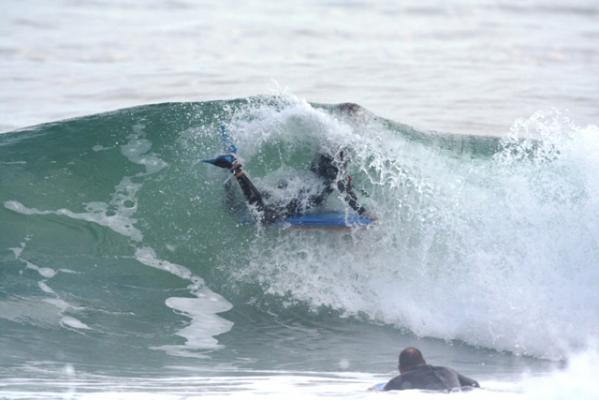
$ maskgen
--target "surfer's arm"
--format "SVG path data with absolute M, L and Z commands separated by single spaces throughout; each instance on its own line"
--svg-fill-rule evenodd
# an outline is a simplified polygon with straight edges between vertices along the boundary
M 202 161 L 216 166 L 222 168 L 228 169 L 235 177 L 249 205 L 254 206 L 257 210 L 263 214 L 261 221 L 267 223 L 271 223 L 276 221 L 282 216 L 275 209 L 265 206 L 262 195 L 244 172 L 241 164 L 237 159 L 235 153 L 229 153 L 210 160 L 204 160 Z
M 239 184 L 242 191 L 249 205 L 254 206 L 262 214 L 261 218 L 261 222 L 267 224 L 275 223 L 285 215 L 275 208 L 266 205 L 261 194 L 241 168 L 241 164 L 236 160 L 231 170 Z
M 238 163 L 231 169 L 234 175 L 240 186 L 245 197 L 249 204 L 257 207 L 259 211 L 263 211 L 265 207 L 264 206 L 264 202 L 261 194 L 241 168 L 241 164 Z

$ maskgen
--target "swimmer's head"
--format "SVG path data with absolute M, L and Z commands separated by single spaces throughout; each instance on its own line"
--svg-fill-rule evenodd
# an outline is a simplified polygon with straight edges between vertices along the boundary
M 417 348 L 413 347 L 408 347 L 401 352 L 399 356 L 399 369 L 402 373 L 410 370 L 416 367 L 426 364 L 421 352 Z

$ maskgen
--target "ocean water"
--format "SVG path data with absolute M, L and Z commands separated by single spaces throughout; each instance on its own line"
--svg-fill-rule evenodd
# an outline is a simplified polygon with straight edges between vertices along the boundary
M 215 398 L 378 398 L 383 395 L 435 399 L 447 395 L 421 392 L 379 393 L 367 389 L 396 375 L 397 354 L 405 346 L 418 346 L 430 363 L 450 366 L 480 382 L 484 389 L 450 395 L 462 398 L 537 399 L 598 398 L 594 367 L 599 360 L 599 273 L 596 267 L 599 260 L 599 130 L 597 124 L 599 9 L 594 2 L 407 2 L 218 2 L 31 2 L 7 3 L 0 23 L 0 86 L 0 239 L 0 398 L 148 399 Z M 308 169 L 315 152 L 351 148 L 350 171 L 364 205 L 379 218 L 376 225 L 341 232 L 293 231 L 281 226 L 259 227 L 225 172 L 198 162 L 222 152 L 221 125 L 229 132 L 255 185 L 282 200 L 318 186 Z M 346 210 L 343 200 L 332 194 L 324 208 Z
M 507 133 L 514 121 L 551 108 L 568 111 L 579 125 L 596 124 L 599 58 L 597 21 L 599 12 L 596 0 L 454 1 L 421 0 L 400 1 L 322 0 L 248 1 L 133 0 L 55 1 L 4 2 L 0 21 L 0 131 L 61 119 L 155 102 L 241 98 L 284 90 L 313 102 L 330 103 L 355 102 L 381 116 L 429 130 L 489 135 Z

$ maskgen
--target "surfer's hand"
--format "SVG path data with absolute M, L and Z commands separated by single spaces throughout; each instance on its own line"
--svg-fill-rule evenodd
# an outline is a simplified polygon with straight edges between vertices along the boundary
M 235 160 L 232 165 L 230 169 L 231 172 L 236 175 L 241 173 L 242 171 L 242 164 L 237 160 Z

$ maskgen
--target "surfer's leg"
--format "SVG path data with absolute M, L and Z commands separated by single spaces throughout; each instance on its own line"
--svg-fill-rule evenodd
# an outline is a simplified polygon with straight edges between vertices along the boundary
M 344 194 L 344 201 L 355 211 L 360 215 L 364 214 L 366 211 L 364 207 L 360 205 L 357 196 L 353 190 L 352 185 L 352 181 L 351 176 L 346 177 L 346 182 L 342 181 L 338 181 L 337 185 L 340 192 Z

